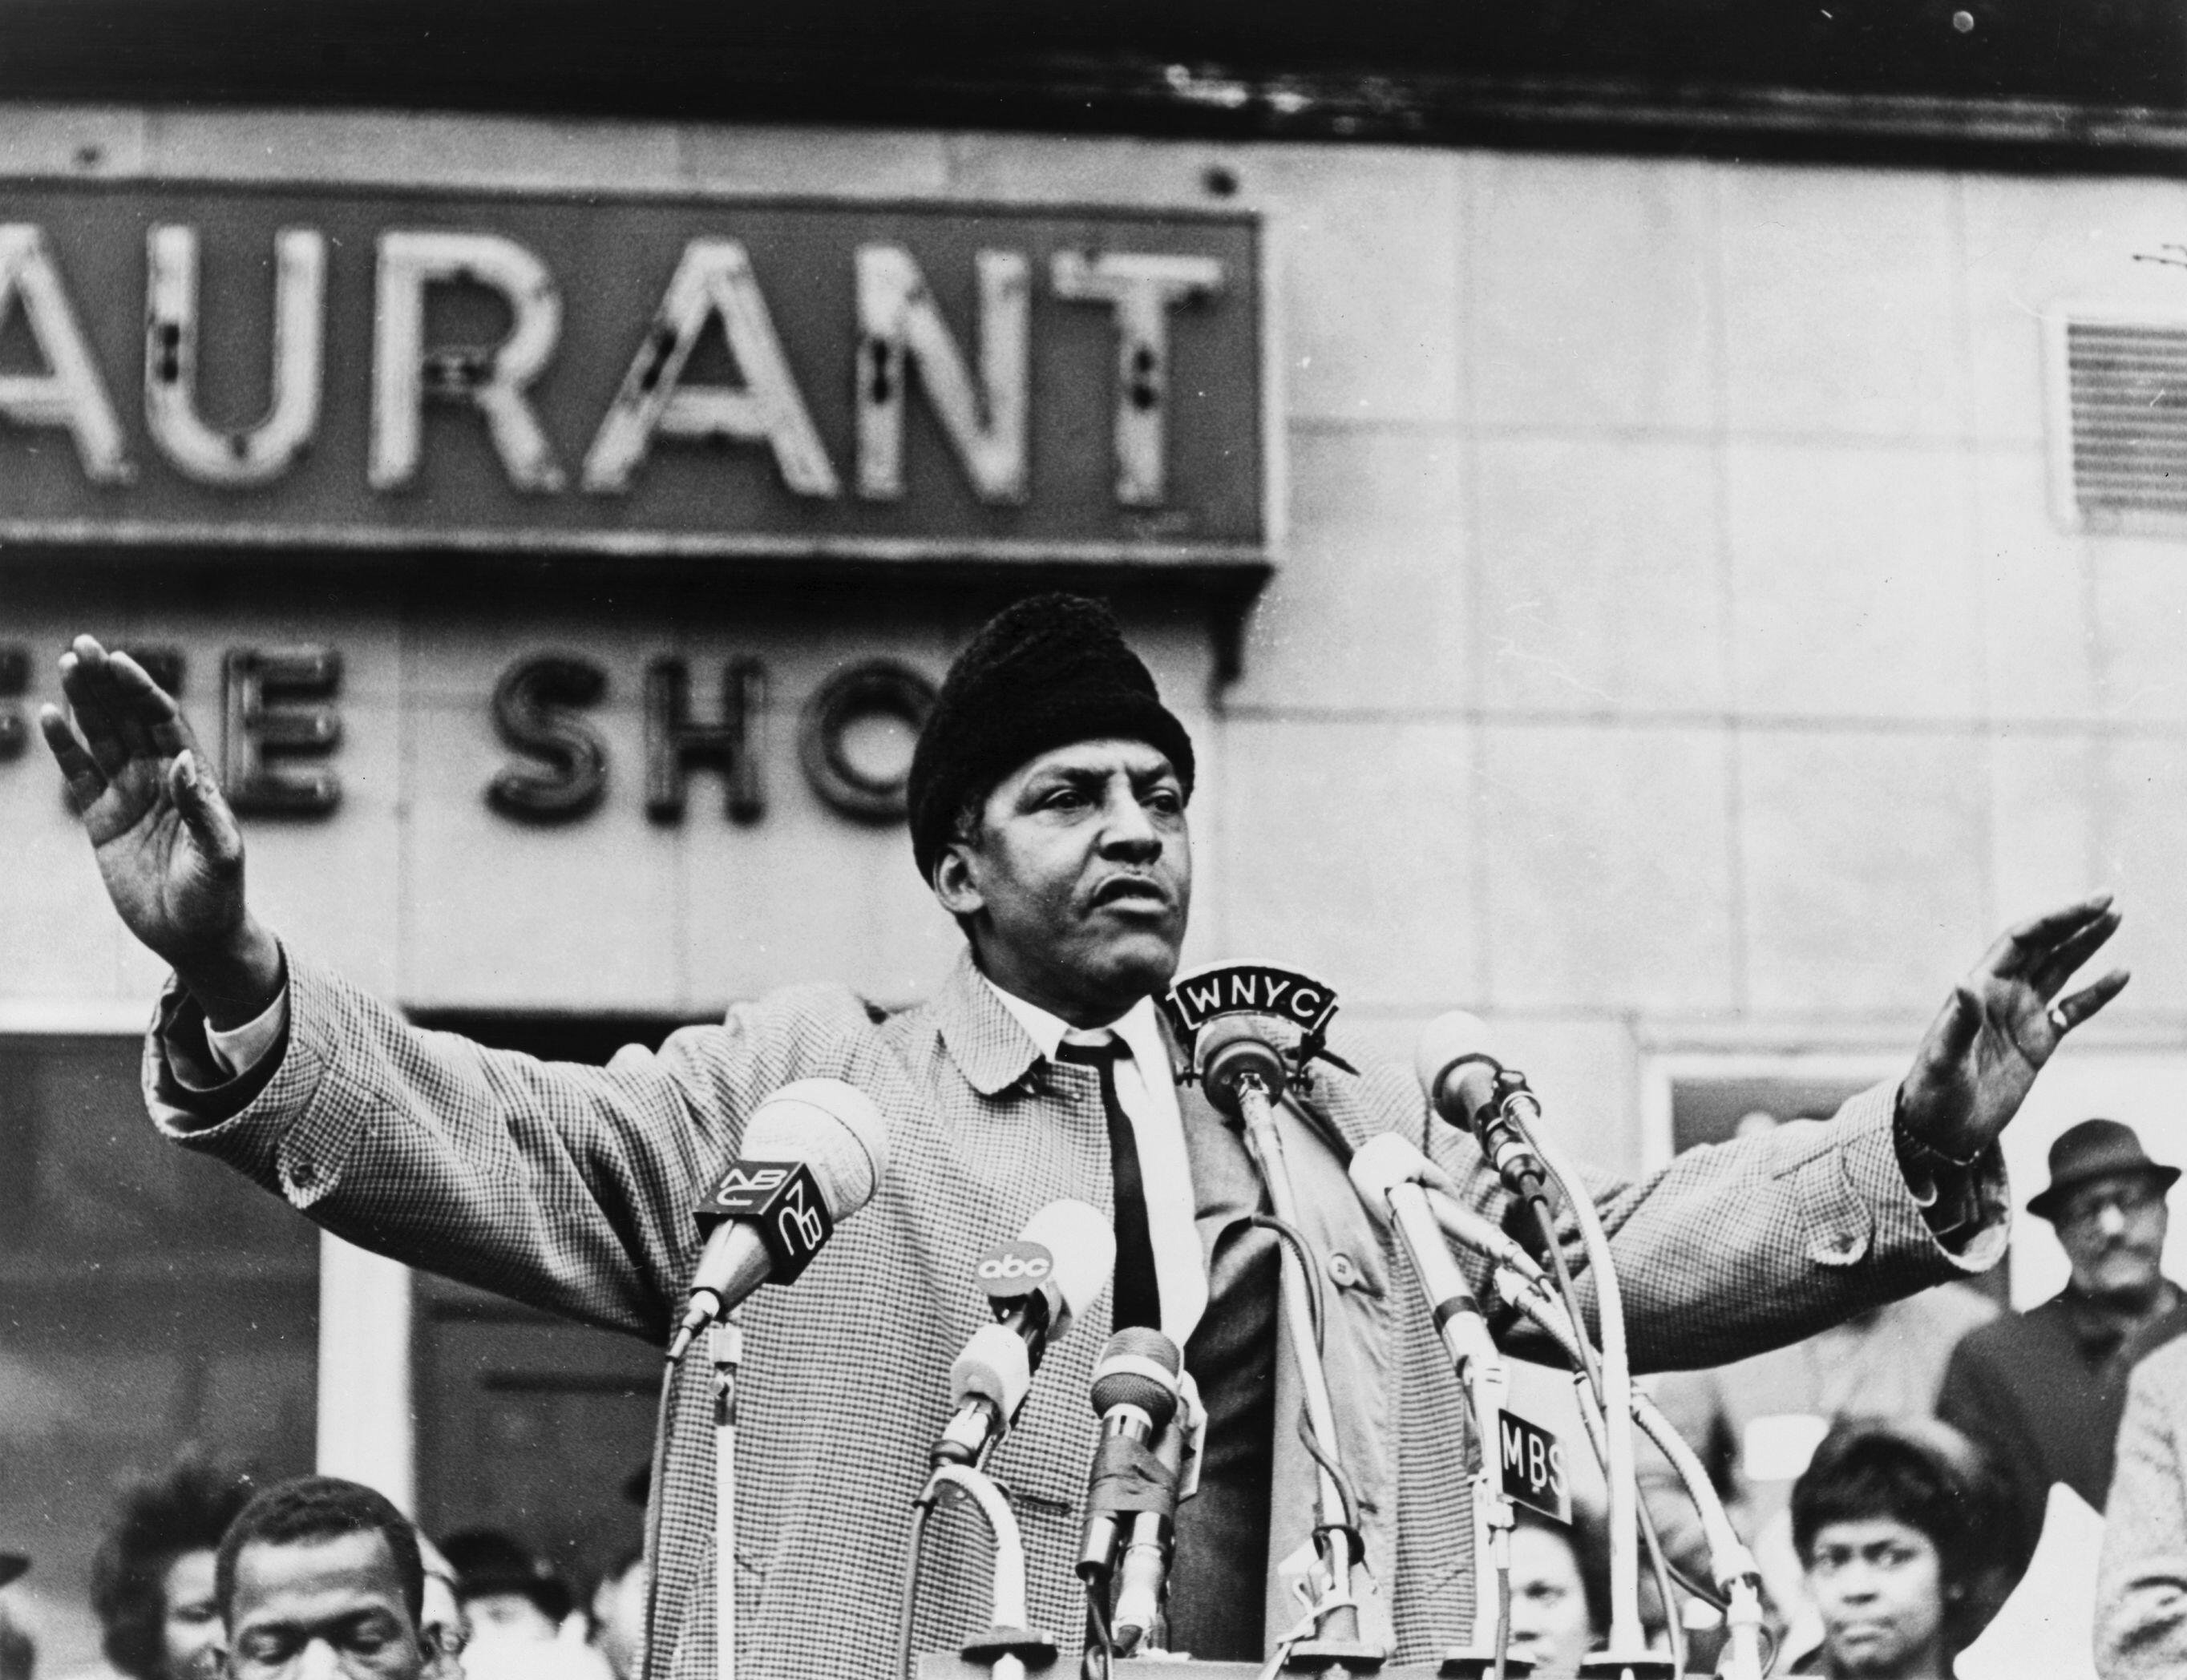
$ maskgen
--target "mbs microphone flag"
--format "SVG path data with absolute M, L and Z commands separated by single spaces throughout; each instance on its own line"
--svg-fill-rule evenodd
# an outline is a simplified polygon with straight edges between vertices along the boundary
M 731 1164 L 715 1190 L 693 1210 L 702 1234 L 726 1219 L 752 1224 L 773 1263 L 770 1281 L 780 1284 L 794 1281 L 829 1239 L 834 1222 L 809 1167 L 803 1162 L 736 1161 Z

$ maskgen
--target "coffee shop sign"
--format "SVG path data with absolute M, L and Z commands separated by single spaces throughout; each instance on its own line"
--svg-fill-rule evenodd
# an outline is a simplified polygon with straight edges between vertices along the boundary
M 329 815 L 340 803 L 340 780 L 333 759 L 343 736 L 338 703 L 343 665 L 338 649 L 310 646 L 229 648 L 222 660 L 219 729 L 222 788 L 232 806 L 244 816 L 310 818 Z M 554 823 L 583 817 L 602 803 L 609 783 L 607 744 L 586 712 L 605 698 L 609 675 L 595 662 L 571 653 L 539 652 L 516 660 L 500 674 L 491 702 L 495 727 L 510 756 L 482 787 L 486 803 L 507 817 L 531 823 Z M 767 811 L 761 737 L 769 699 L 767 667 L 754 657 L 733 658 L 722 667 L 718 710 L 694 704 L 688 662 L 669 655 L 649 660 L 644 673 L 644 777 L 646 812 L 658 823 L 682 820 L 694 771 L 718 775 L 728 818 L 748 825 Z M 914 734 L 933 703 L 934 686 L 922 673 L 892 659 L 875 656 L 841 666 L 799 708 L 796 756 L 811 790 L 839 815 L 865 823 L 892 823 L 905 816 L 905 763 L 876 764 L 857 748 L 858 732 L 874 722 L 893 722 Z M 26 754 L 30 649 L 20 644 L 0 647 L 0 762 Z M 138 646 L 126 649 L 170 693 L 183 694 L 187 671 L 182 653 L 169 646 Z

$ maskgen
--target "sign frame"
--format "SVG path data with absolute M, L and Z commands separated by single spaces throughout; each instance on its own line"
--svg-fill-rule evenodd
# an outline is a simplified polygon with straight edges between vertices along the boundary
M 1111 220 L 1131 227 L 1212 226 L 1243 232 L 1252 250 L 1254 368 L 1257 537 L 993 537 L 974 532 L 897 535 L 672 528 L 573 528 L 552 518 L 553 501 L 539 503 L 541 517 L 500 525 L 454 518 L 430 526 L 258 514 L 239 508 L 233 518 L 0 516 L 0 567 L 12 557 L 95 548 L 113 558 L 346 553 L 357 557 L 433 555 L 590 559 L 626 565 L 733 563 L 739 574 L 841 576 L 846 570 L 994 576 L 1037 569 L 1095 583 L 1121 571 L 1137 578 L 1192 577 L 1213 597 L 1242 603 L 1257 593 L 1286 534 L 1286 413 L 1274 226 L 1259 209 L 1062 199 L 1054 201 L 899 194 L 880 198 L 638 181 L 610 192 L 532 185 L 318 177 L 306 171 L 284 177 L 73 177 L 48 168 L 0 175 L 0 192 L 13 188 L 82 198 L 176 194 L 240 200 L 303 195 L 331 202 L 408 201 L 438 216 L 454 208 L 611 207 L 835 213 L 852 217 L 902 215 L 966 222 Z M 127 411 L 132 448 L 149 457 L 134 374 L 102 358 L 114 407 Z M 86 484 L 86 501 L 106 492 Z

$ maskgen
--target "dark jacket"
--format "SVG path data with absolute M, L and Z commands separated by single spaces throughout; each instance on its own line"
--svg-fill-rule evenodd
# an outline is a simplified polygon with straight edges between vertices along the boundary
M 1938 1403 L 1938 1417 L 1991 1447 L 2016 1481 L 2030 1552 L 2040 1534 L 2049 1486 L 2061 1481 L 2100 1512 L 2107 1497 L 2130 1371 L 2139 1357 L 2187 1330 L 2187 1297 L 2167 1282 L 2167 1306 L 2130 1336 L 2117 1317 L 2068 1290 L 2023 1314 L 2008 1315 L 1966 1334 L 1953 1352 Z

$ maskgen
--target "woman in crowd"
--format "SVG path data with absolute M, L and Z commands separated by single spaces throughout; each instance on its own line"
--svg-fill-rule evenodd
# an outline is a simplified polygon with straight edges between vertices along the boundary
M 1996 1614 L 2027 1562 L 2009 1486 L 1981 1448 L 1954 1429 L 1930 1419 L 1847 1419 L 1832 1429 L 1792 1489 L 1791 1506 L 1794 1540 L 1823 1628 L 1822 1645 L 1800 1668 L 1836 1680 L 1952 1680 L 1954 1660 Z
M 222 1625 L 214 1589 L 214 1561 L 222 1533 L 254 1492 L 249 1474 L 187 1448 L 166 1473 L 136 1484 L 126 1492 L 93 1559 L 91 1597 L 103 1630 L 102 1648 L 110 1665 L 129 1680 L 210 1680 L 219 1672 Z
M 1538 1670 L 1559 1674 L 1571 1672 L 1607 1637 L 1609 1585 L 1607 1533 L 1599 1512 L 1575 1502 L 1571 1525 L 1560 1525 L 1523 1506 L 1518 1507 L 1512 1539 L 1510 1654 L 1530 1660 Z

